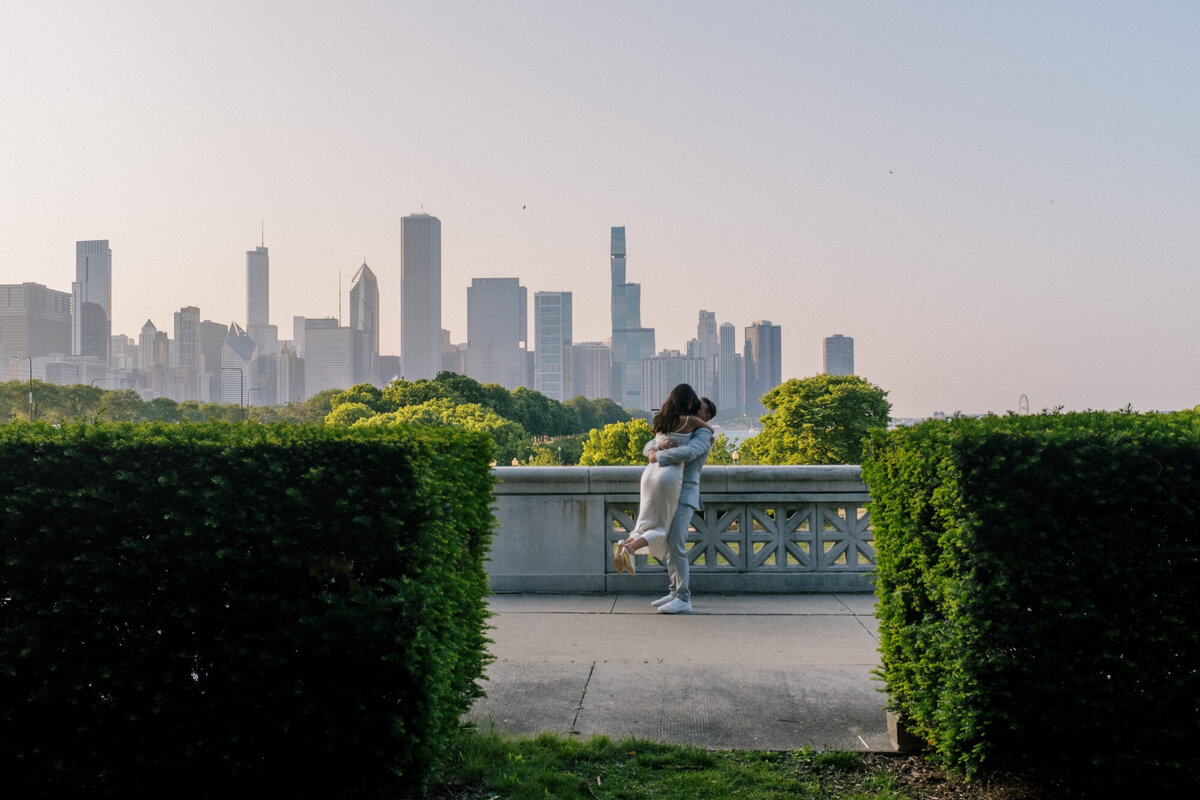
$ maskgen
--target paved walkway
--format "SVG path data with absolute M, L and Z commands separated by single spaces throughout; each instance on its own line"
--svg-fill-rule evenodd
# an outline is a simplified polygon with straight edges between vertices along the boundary
M 881 683 L 870 674 L 880 664 L 873 595 L 694 595 L 695 615 L 664 616 L 649 606 L 651 595 L 496 595 L 490 599 L 494 663 L 487 668 L 486 697 L 478 701 L 468 717 L 484 727 L 491 723 L 504 732 L 627 736 L 720 749 L 890 750 Z

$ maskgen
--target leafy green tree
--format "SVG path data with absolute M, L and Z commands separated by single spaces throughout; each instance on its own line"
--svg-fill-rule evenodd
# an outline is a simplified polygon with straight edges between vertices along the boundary
M 374 412 L 395 410 L 390 403 L 384 402 L 382 390 L 368 383 L 362 383 L 340 392 L 330 398 L 331 411 L 336 411 L 342 404 L 362 404 Z
M 521 424 L 532 436 L 546 436 L 559 435 L 574 432 L 570 429 L 561 429 L 562 420 L 560 412 L 561 404 L 540 393 L 524 387 L 518 387 L 510 393 L 513 406 L 513 419 Z
M 170 398 L 158 397 L 144 403 L 142 410 L 142 418 L 148 421 L 160 421 L 174 423 L 182 420 L 183 414 L 178 403 Z
M 196 423 L 208 421 L 208 417 L 201 408 L 201 405 L 196 401 L 184 401 L 179 403 L 177 409 L 179 413 L 180 420 L 190 422 Z
M 348 427 L 361 419 L 369 418 L 377 414 L 367 405 L 360 402 L 338 403 L 325 419 L 325 424 Z
M 131 389 L 104 391 L 96 415 L 97 420 L 117 422 L 133 422 L 142 420 L 142 410 L 143 402 L 138 393 Z
M 588 431 L 601 426 L 595 406 L 592 402 L 580 394 L 563 403 L 564 409 L 573 415 L 574 419 L 575 430 L 582 431 Z
M 595 409 L 597 425 L 605 425 L 629 421 L 633 418 L 629 412 L 609 398 L 596 398 L 592 402 Z
M 620 422 L 607 425 L 600 429 L 593 429 L 583 444 L 583 452 L 580 461 L 580 465 L 644 465 L 647 461 L 641 450 L 653 435 L 650 425 L 644 419 L 635 419 L 625 422 Z
M 729 465 L 733 464 L 732 454 L 735 449 L 727 436 L 723 433 L 718 433 L 714 439 L 706 463 L 714 465 Z
M 447 387 L 433 381 L 424 379 L 412 382 L 401 379 L 395 379 L 381 393 L 381 411 L 393 411 L 405 406 L 416 405 L 438 399 L 452 399 L 453 395 Z
M 457 404 L 448 398 L 441 398 L 417 405 L 403 407 L 394 411 L 367 417 L 354 423 L 354 427 L 397 424 L 446 425 L 487 432 L 491 435 L 496 446 L 495 456 L 498 463 L 508 463 L 514 458 L 523 461 L 530 455 L 530 439 L 524 428 L 517 423 L 502 417 L 490 409 L 477 404 Z
M 809 378 L 788 380 L 763 396 L 762 401 L 770 412 L 762 418 L 762 432 L 743 442 L 740 449 L 741 463 L 774 464 L 852 464 L 861 462 L 864 438 L 870 429 L 886 427 L 889 421 L 890 405 L 886 398 L 887 392 L 858 376 L 817 375 Z
M 29 400 L 30 383 L 21 381 L 11 381 L 0 384 L 0 422 L 7 422 L 15 420 L 30 420 L 30 404 Z

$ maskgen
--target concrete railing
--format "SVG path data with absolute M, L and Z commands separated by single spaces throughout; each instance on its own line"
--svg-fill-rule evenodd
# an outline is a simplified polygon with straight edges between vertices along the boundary
M 867 505 L 869 496 L 858 466 L 705 466 L 701 478 L 702 511 L 694 515 L 689 536 L 692 590 L 697 592 L 776 593 L 874 591 L 870 574 L 876 560 Z M 658 592 L 668 585 L 664 566 L 653 559 L 638 556 L 636 576 L 617 575 L 611 563 L 613 543 L 625 537 L 637 518 L 641 467 L 496 467 L 495 508 L 498 523 L 487 568 L 495 592 Z

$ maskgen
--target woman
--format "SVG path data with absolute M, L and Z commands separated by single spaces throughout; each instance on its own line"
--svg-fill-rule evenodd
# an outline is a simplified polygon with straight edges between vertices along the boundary
M 649 554 L 660 560 L 665 560 L 667 531 L 678 505 L 683 473 L 683 463 L 664 466 L 652 461 L 645 469 L 641 478 L 639 514 L 633 530 L 625 540 L 615 543 L 613 563 L 618 574 L 625 572 L 635 574 L 633 555 L 638 554 Z M 714 432 L 714 427 L 697 415 L 703 403 L 689 384 L 680 384 L 674 388 L 654 418 L 652 428 L 654 436 L 642 451 L 647 455 L 653 450 L 665 449 L 686 442 L 700 426 Z

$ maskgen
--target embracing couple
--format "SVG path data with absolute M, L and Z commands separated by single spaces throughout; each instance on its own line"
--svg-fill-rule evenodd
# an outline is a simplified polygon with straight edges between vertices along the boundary
M 654 418 L 652 427 L 654 435 L 643 451 L 650 462 L 642 474 L 639 513 L 633 530 L 627 538 L 615 545 L 613 563 L 618 573 L 635 573 L 633 555 L 647 553 L 665 563 L 669 578 L 668 594 L 652 602 L 660 612 L 670 614 L 691 613 L 687 535 L 693 514 L 700 509 L 699 478 L 713 441 L 714 428 L 709 422 L 717 412 L 712 401 L 698 396 L 689 384 L 680 384 L 674 388 Z

